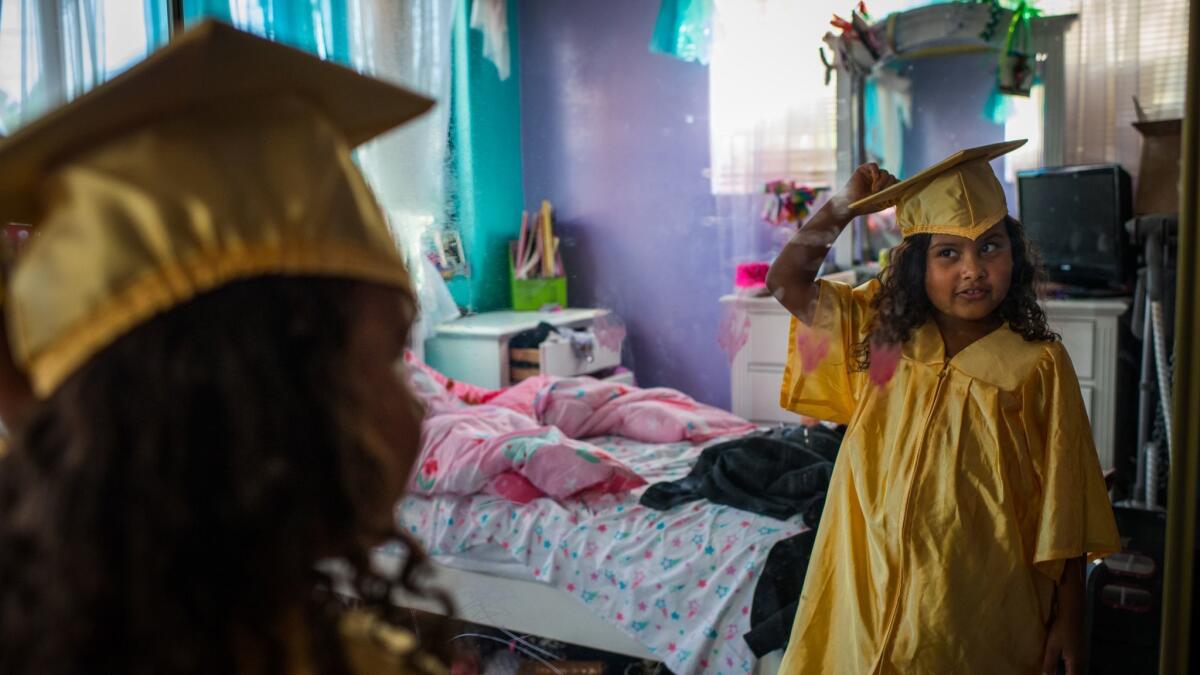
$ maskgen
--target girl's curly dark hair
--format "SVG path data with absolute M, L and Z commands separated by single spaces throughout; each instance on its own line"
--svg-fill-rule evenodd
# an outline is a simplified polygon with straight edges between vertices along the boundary
M 426 595 L 417 575 L 424 558 L 419 548 L 391 523 L 396 480 L 363 430 L 362 397 L 346 360 L 347 342 L 358 308 L 355 294 L 362 284 L 345 280 L 278 277 L 239 281 L 193 299 L 144 323 L 99 353 L 34 410 L 0 463 L 0 673 L 185 673 L 282 672 L 295 654 L 295 626 L 319 673 L 349 673 L 336 625 L 346 602 L 334 590 L 334 573 L 317 568 L 318 561 L 335 558 L 359 599 L 384 620 L 398 622 L 407 615 L 390 601 L 394 590 Z M 390 541 L 407 550 L 407 560 L 396 575 L 379 573 L 367 559 L 376 544 Z
M 854 346 L 858 369 L 865 370 L 869 368 L 871 344 L 902 344 L 910 338 L 913 331 L 923 325 L 932 315 L 933 307 L 925 291 L 925 276 L 928 251 L 932 237 L 928 234 L 918 234 L 906 238 L 892 251 L 889 265 L 880 275 L 881 289 L 872 301 L 872 306 L 877 312 L 867 339 Z M 1036 250 L 1026 237 L 1021 222 L 1010 216 L 1005 216 L 1005 228 L 1011 244 L 1013 268 L 1009 292 L 995 312 L 1027 341 L 1052 341 L 1060 339 L 1049 327 L 1043 310 L 1037 301 L 1037 287 L 1045 281 L 1045 274 Z

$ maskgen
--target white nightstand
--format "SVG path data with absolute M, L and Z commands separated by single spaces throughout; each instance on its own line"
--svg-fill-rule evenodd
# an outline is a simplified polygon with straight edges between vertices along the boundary
M 543 321 L 554 326 L 590 331 L 596 319 L 611 315 L 607 309 L 566 309 L 554 312 L 504 311 L 488 312 L 456 319 L 439 325 L 434 336 L 425 341 L 425 362 L 450 378 L 487 388 L 494 389 L 510 385 L 509 366 L 509 340 L 523 331 L 534 329 Z M 567 342 L 544 342 L 540 349 L 543 374 L 567 376 L 591 374 L 620 364 L 620 349 L 610 350 L 593 340 L 594 347 L 591 361 L 576 356 Z

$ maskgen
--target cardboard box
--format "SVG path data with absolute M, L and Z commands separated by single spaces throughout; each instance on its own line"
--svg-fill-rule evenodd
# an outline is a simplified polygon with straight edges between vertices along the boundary
M 1141 134 L 1143 139 L 1137 179 L 1137 189 L 1134 204 L 1134 214 L 1139 215 L 1158 213 L 1177 213 L 1179 208 L 1180 156 L 1182 122 L 1179 118 L 1154 121 L 1140 121 L 1133 124 Z

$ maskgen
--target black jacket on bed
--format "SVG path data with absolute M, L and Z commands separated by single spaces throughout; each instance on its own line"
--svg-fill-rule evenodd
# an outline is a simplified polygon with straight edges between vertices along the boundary
M 705 449 L 687 478 L 651 485 L 639 500 L 647 507 L 664 510 L 689 502 L 702 499 L 781 519 L 800 513 L 810 529 L 796 536 L 777 542 L 772 548 L 756 585 L 751 614 L 751 630 L 743 636 L 750 649 L 759 657 L 787 645 L 834 462 L 842 439 L 842 433 L 821 427 L 786 426 L 716 444 Z
M 821 510 L 841 438 L 837 432 L 820 427 L 786 426 L 711 445 L 704 450 L 689 475 L 680 480 L 654 484 L 645 491 L 640 500 L 641 504 L 659 510 L 666 510 L 685 503 L 701 499 L 784 520 L 800 512 L 810 527 L 815 526 Z

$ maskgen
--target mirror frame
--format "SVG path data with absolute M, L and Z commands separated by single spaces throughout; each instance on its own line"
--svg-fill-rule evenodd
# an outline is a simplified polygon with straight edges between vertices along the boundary
M 1197 266 L 1200 262 L 1200 101 L 1200 0 L 1190 0 L 1186 89 L 1181 155 L 1179 250 L 1177 261 L 1177 296 L 1175 346 L 1175 367 L 1172 404 L 1175 423 L 1173 442 L 1178 450 L 1173 457 L 1169 483 L 1162 624 L 1159 671 L 1162 675 L 1189 672 L 1196 535 L 1200 428 L 1200 354 L 1197 343 L 1200 338 L 1200 314 L 1197 310 L 1200 282 Z
M 1200 474 L 1200 415 L 1193 414 L 1200 408 L 1200 315 L 1197 300 L 1200 296 L 1200 197 L 1200 29 L 1200 0 L 1190 0 L 1186 90 L 1181 159 L 1179 251 L 1177 261 L 1176 356 L 1172 406 L 1175 422 L 1173 443 L 1181 451 L 1173 458 L 1169 484 L 1168 513 L 1159 668 L 1160 675 L 1188 672 L 1190 652 L 1194 554 Z M 172 34 L 183 24 L 183 0 L 166 0 Z M 841 256 L 850 257 L 850 252 L 843 236 Z M 851 159 L 839 153 L 839 160 L 846 162 Z M 839 145 L 845 131 L 839 128 Z M 838 86 L 847 86 L 842 77 Z

